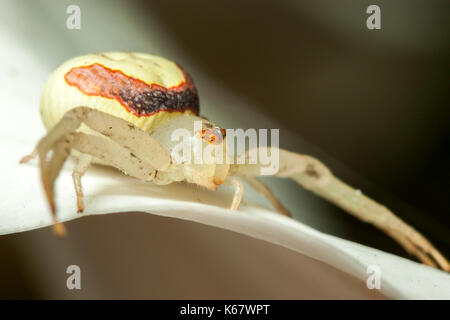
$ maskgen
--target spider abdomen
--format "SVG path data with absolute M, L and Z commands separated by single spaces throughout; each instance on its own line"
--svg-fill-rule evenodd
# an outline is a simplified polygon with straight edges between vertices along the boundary
M 44 124 L 48 129 L 58 122 L 65 112 L 77 106 L 87 106 L 116 116 L 136 125 L 144 130 L 152 130 L 167 119 L 184 113 L 199 114 L 199 100 L 197 91 L 190 76 L 177 64 L 164 58 L 148 54 L 134 53 L 113 52 L 101 54 L 93 54 L 77 57 L 68 61 L 55 70 L 49 79 L 44 89 L 41 99 L 41 113 Z

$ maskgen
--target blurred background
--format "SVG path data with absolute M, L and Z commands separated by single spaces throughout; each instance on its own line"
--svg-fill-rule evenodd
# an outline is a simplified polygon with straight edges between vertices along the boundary
M 225 127 L 280 128 L 280 146 L 298 152 L 314 155 L 329 165 L 336 175 L 392 209 L 396 214 L 421 231 L 446 255 L 450 256 L 450 218 L 448 206 L 450 191 L 450 115 L 448 87 L 449 55 L 449 1 L 287 1 L 208 1 L 204 0 L 140 1 L 1 1 L 0 28 L 3 56 L 19 48 L 40 63 L 36 70 L 23 70 L 18 65 L 3 63 L 2 73 L 19 86 L 21 78 L 33 74 L 37 91 L 26 92 L 38 103 L 40 90 L 52 69 L 73 56 L 101 51 L 141 51 L 161 55 L 178 62 L 190 72 L 199 90 L 202 114 Z M 135 213 L 87 218 L 67 223 L 72 236 L 62 242 L 55 240 L 48 228 L 0 237 L 0 298 L 6 298 L 263 298 L 383 298 L 350 277 L 330 267 L 285 249 L 227 231 L 183 221 Z M 302 189 L 293 182 L 264 178 L 298 220 L 321 231 L 406 257 L 402 249 L 380 231 L 351 217 L 342 211 Z M 77 263 L 84 272 L 86 286 L 80 292 L 69 292 L 65 287 L 65 267 Z M 368 30 L 366 8 L 373 3 L 381 7 L 381 30 Z M 81 7 L 81 30 L 68 30 L 66 9 L 71 3 Z

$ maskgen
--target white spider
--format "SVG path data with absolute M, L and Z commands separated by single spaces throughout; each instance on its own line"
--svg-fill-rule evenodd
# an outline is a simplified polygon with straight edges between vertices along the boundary
M 78 162 L 73 172 L 73 178 L 79 213 L 84 209 L 81 178 L 91 164 L 96 163 L 112 166 L 133 177 L 158 184 L 166 184 L 183 180 L 213 190 L 221 184 L 233 185 L 235 189 L 231 210 L 238 209 L 244 190 L 240 177 L 246 181 L 269 200 L 278 212 L 285 215 L 290 214 L 263 183 L 256 178 L 264 167 L 262 163 L 250 164 L 249 160 L 242 164 L 230 164 L 225 161 L 197 164 L 191 162 L 175 163 L 171 156 L 176 144 L 170 137 L 175 129 L 183 128 L 192 132 L 192 139 L 201 139 L 205 148 L 212 143 L 221 146 L 226 146 L 226 136 L 218 138 L 217 132 L 222 132 L 213 123 L 199 116 L 199 101 L 196 88 L 188 74 L 176 64 L 166 59 L 148 54 L 114 52 L 81 56 L 70 60 L 55 70 L 48 80 L 43 92 L 40 105 L 42 118 L 49 133 L 39 141 L 33 153 L 20 160 L 25 162 L 37 155 L 39 156 L 42 181 L 54 221 L 54 228 L 58 235 L 66 234 L 63 224 L 57 223 L 53 184 L 69 154 L 78 157 Z M 449 271 L 450 265 L 425 237 L 396 216 L 388 209 L 349 186 L 334 176 L 327 167 L 315 158 L 279 149 L 279 169 L 274 175 L 278 177 L 291 178 L 307 189 L 332 202 L 354 216 L 379 228 L 392 237 L 410 253 L 426 264 Z M 194 123 L 201 120 L 202 130 L 194 132 Z

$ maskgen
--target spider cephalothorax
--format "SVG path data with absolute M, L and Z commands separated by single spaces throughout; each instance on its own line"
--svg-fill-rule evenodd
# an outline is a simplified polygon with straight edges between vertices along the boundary
M 68 61 L 55 70 L 48 80 L 41 97 L 41 115 L 48 134 L 40 140 L 32 154 L 23 158 L 23 163 L 35 156 L 39 156 L 42 181 L 55 223 L 55 231 L 60 235 L 65 233 L 64 227 L 56 221 L 56 210 L 54 202 L 54 182 L 68 156 L 72 155 L 78 158 L 78 162 L 72 173 L 79 212 L 84 209 L 81 178 L 92 163 L 99 163 L 112 166 L 133 177 L 158 184 L 186 181 L 214 190 L 221 184 L 233 185 L 235 189 L 231 210 L 238 209 L 244 190 L 241 180 L 246 181 L 269 200 L 280 214 L 290 215 L 273 194 L 256 176 L 261 175 L 268 164 L 261 160 L 238 162 L 228 162 L 226 131 L 199 115 L 199 98 L 192 80 L 180 66 L 164 58 L 140 53 L 111 52 L 81 56 Z M 423 236 L 384 207 L 335 177 L 328 168 L 315 158 L 272 147 L 259 147 L 257 151 L 278 155 L 278 170 L 273 175 L 294 180 L 306 188 L 335 204 L 351 214 L 378 227 L 393 238 L 409 252 L 426 264 L 450 270 L 449 262 Z M 195 161 L 196 151 L 199 146 L 203 149 L 215 148 L 216 157 L 200 163 Z M 178 162 L 174 157 L 181 149 L 191 151 Z M 180 132 L 186 137 L 181 144 L 173 136 Z M 255 150 L 248 150 L 243 158 L 248 160 Z

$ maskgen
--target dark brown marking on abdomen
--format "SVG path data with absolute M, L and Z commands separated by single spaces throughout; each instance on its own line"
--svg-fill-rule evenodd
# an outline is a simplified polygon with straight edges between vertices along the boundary
M 199 111 L 199 99 L 197 91 L 193 82 L 189 75 L 180 67 L 185 77 L 185 81 L 179 85 L 167 88 L 157 84 L 148 84 L 138 79 L 125 75 L 122 71 L 110 69 L 100 64 L 96 63 L 88 66 L 75 67 L 65 74 L 65 81 L 70 85 L 76 87 L 85 94 L 95 96 L 100 96 L 116 100 L 126 108 L 126 110 L 137 116 L 150 116 L 160 111 L 168 111 L 170 112 L 190 110 L 198 115 Z

